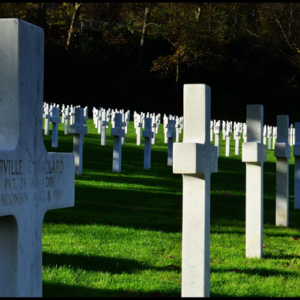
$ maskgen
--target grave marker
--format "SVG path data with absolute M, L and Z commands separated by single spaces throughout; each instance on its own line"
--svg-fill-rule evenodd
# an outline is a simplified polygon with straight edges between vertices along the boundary
M 59 108 L 57 107 L 53 107 L 52 113 L 52 117 L 50 118 L 50 122 L 52 122 L 52 147 L 58 148 L 58 127 L 61 122 L 60 118 L 59 117 Z
M 47 103 L 44 110 L 43 118 L 45 118 L 44 133 L 44 135 L 49 135 L 49 120 L 51 117 L 51 115 L 49 111 L 49 107 Z
M 111 129 L 111 135 L 114 136 L 114 140 L 113 157 L 113 167 L 112 171 L 115 172 L 121 172 L 122 152 L 122 144 L 121 140 L 123 136 L 124 138 L 125 133 L 124 129 L 122 129 L 123 124 L 122 119 L 122 114 L 118 113 L 115 113 L 114 118 L 115 127 Z
M 173 147 L 175 135 L 174 129 L 175 127 L 175 120 L 169 120 L 168 125 L 168 130 L 167 134 L 168 140 L 168 152 L 167 165 L 172 166 L 173 162 Z
M 41 129 L 43 123 L 42 114 L 44 62 L 44 34 L 41 28 L 21 20 L 15 19 L 0 19 L 0 110 L 2 114 L 0 122 L 0 216 L 0 297 L 42 297 L 42 227 L 44 215 L 48 210 L 74 206 L 74 155 L 69 153 L 48 153 L 45 148 Z
M 83 108 L 79 107 L 74 108 L 75 112 L 74 113 L 75 119 L 74 124 L 70 125 L 70 134 L 74 134 L 73 139 L 73 149 L 75 165 L 75 174 L 78 175 L 82 175 L 83 155 L 83 153 L 84 135 L 87 134 L 87 127 L 85 124 L 85 122 L 83 114 Z
M 275 144 L 275 148 L 274 155 L 277 159 L 276 164 L 276 225 L 288 227 L 289 217 L 289 162 L 288 162 L 291 153 L 290 148 L 288 141 L 288 131 L 289 117 L 286 115 L 277 115 L 277 143 Z
M 102 111 L 102 115 L 100 124 L 101 128 L 101 144 L 102 146 L 106 146 L 106 127 L 108 124 L 107 118 L 106 115 L 106 111 L 104 108 Z
M 143 136 L 145 139 L 144 158 L 144 169 L 150 169 L 151 167 L 151 140 L 155 134 L 151 129 L 152 124 L 152 120 L 151 118 L 147 118 L 145 119 L 146 127 L 144 132 L 143 130 Z
M 259 105 L 247 105 L 247 142 L 242 144 L 242 161 L 246 163 L 246 257 L 251 258 L 255 257 L 258 258 L 263 258 L 263 163 L 266 162 L 266 146 L 263 142 L 263 106 Z
M 184 130 L 183 143 L 174 143 L 174 155 L 173 172 L 176 174 L 182 174 L 183 180 L 183 202 L 182 253 L 182 297 L 208 297 L 210 294 L 210 175 L 212 172 L 216 173 L 218 168 L 217 153 L 216 147 L 211 145 L 210 140 L 210 131 L 211 103 L 210 99 L 211 93 L 210 87 L 203 84 L 184 84 Z
M 295 142 L 293 150 L 293 153 L 295 157 L 294 174 L 294 209 L 300 209 L 300 122 L 296 122 L 295 125 Z

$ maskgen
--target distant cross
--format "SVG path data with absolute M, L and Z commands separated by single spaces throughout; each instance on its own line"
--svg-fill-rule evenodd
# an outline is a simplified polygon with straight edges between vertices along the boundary
M 174 143 L 173 172 L 177 174 L 182 174 L 183 178 L 183 207 L 182 252 L 182 297 L 209 297 L 210 293 L 210 179 L 211 173 L 216 173 L 218 168 L 217 153 L 217 148 L 211 145 L 210 139 L 211 91 L 209 86 L 202 84 L 184 84 L 184 128 L 183 143 Z
M 101 145 L 104 146 L 106 145 L 106 127 L 108 124 L 108 123 L 106 115 L 106 111 L 104 108 L 102 111 L 102 115 L 100 124 L 101 128 Z
M 45 119 L 44 134 L 45 135 L 49 135 L 49 120 L 51 116 L 49 110 L 49 106 L 47 103 L 44 109 L 43 119 L 44 117 Z
M 146 127 L 144 132 L 143 130 L 143 136 L 145 139 L 144 158 L 144 169 L 150 169 L 151 167 L 151 139 L 155 133 L 151 131 L 152 123 L 152 119 L 150 118 L 146 118 Z
M 51 116 L 50 121 L 52 124 L 52 147 L 58 148 L 58 127 L 61 122 L 59 115 L 59 108 L 57 107 L 53 107 L 52 114 L 52 118 Z
M 74 124 L 70 125 L 70 134 L 74 134 L 73 139 L 73 150 L 75 162 L 75 174 L 78 175 L 82 175 L 83 157 L 83 151 L 84 137 L 87 133 L 87 127 L 85 124 L 85 122 L 83 114 L 83 108 L 79 107 L 77 107 L 76 106 L 74 116 L 75 114 L 75 120 Z
M 242 144 L 242 161 L 246 163 L 246 257 L 251 258 L 255 257 L 258 258 L 263 258 L 263 163 L 266 162 L 266 145 L 263 144 L 263 106 L 259 105 L 247 105 L 247 142 Z
M 113 172 L 121 172 L 122 152 L 122 143 L 121 139 L 125 136 L 125 132 L 122 128 L 123 124 L 122 119 L 122 114 L 118 113 L 115 113 L 115 120 L 114 118 L 115 127 L 111 129 L 111 135 L 114 136 L 114 140 L 113 157 Z
M 69 109 L 68 105 L 65 109 L 64 120 L 65 125 L 64 134 L 67 135 L 68 135 L 69 131 L 69 121 L 70 117 L 69 113 Z
M 173 147 L 175 136 L 175 131 L 174 133 L 175 125 L 175 120 L 169 120 L 168 125 L 168 130 L 167 134 L 168 140 L 168 150 L 167 165 L 172 166 L 173 164 Z
M 48 153 L 45 148 L 41 129 L 42 125 L 43 81 L 44 73 L 44 34 L 43 29 L 19 19 L 0 19 L 0 109 L 1 113 L 0 124 L 0 242 L 0 297 L 42 297 L 42 230 L 44 214 L 49 210 L 74 206 L 74 155 L 69 153 Z

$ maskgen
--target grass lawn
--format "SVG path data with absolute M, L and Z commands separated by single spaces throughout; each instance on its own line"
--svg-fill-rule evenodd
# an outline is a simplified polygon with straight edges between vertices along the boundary
M 46 212 L 43 227 L 43 297 L 73 296 L 101 296 L 105 297 L 148 296 L 158 292 L 163 296 L 181 296 L 181 246 L 182 206 L 182 175 L 172 174 L 172 167 L 167 166 L 167 146 L 164 142 L 162 124 L 156 137 L 156 145 L 152 145 L 152 166 L 150 170 L 143 170 L 144 140 L 141 146 L 136 146 L 136 134 L 131 121 L 122 151 L 122 173 L 112 173 L 113 137 L 110 136 L 110 127 L 107 131 L 107 146 L 100 146 L 100 137 L 93 123 L 91 118 L 87 121 L 88 133 L 85 137 L 83 155 L 83 175 L 75 177 L 75 207 Z M 267 161 L 264 165 L 264 252 L 263 259 L 245 259 L 245 163 L 241 162 L 241 141 L 239 157 L 234 155 L 234 139 L 231 140 L 231 157 L 225 157 L 225 141 L 220 137 L 219 172 L 211 176 L 211 277 L 210 284 L 211 296 L 236 296 L 291 297 L 300 296 L 300 210 L 294 210 L 293 194 L 294 190 L 294 156 L 290 160 L 290 199 L 289 228 L 275 226 L 275 213 L 276 161 L 273 150 L 267 150 Z M 64 124 L 59 124 L 59 148 L 51 148 L 51 124 L 49 136 L 44 136 L 45 148 L 51 152 L 73 152 L 73 135 L 64 135 Z M 224 197 L 223 193 L 235 194 Z

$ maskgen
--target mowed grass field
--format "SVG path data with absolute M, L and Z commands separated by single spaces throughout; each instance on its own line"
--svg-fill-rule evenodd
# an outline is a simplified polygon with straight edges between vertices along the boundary
M 112 173 L 113 137 L 110 136 L 110 127 L 107 131 L 107 146 L 100 146 L 100 137 L 93 123 L 93 119 L 87 120 L 88 132 L 84 139 L 83 162 L 83 176 L 75 176 L 75 207 L 46 212 L 43 227 L 43 297 L 79 296 L 118 297 L 145 297 L 161 295 L 167 297 L 181 296 L 182 196 L 182 176 L 172 172 L 172 167 L 167 166 L 167 146 L 164 141 L 162 124 L 156 137 L 156 145 L 152 145 L 152 166 L 150 170 L 143 170 L 144 138 L 141 146 L 137 146 L 135 130 L 131 120 L 122 151 L 122 173 Z M 234 155 L 234 139 L 231 140 L 231 157 L 225 157 L 225 141 L 220 137 L 219 172 L 211 175 L 211 240 L 210 245 L 211 269 L 210 286 L 211 296 L 274 297 L 293 297 L 300 296 L 300 210 L 294 210 L 294 157 L 290 158 L 289 228 L 275 226 L 276 160 L 273 150 L 267 150 L 267 161 L 264 165 L 264 259 L 246 259 L 245 253 L 245 164 L 241 160 L 241 149 L 242 141 L 240 141 L 240 155 Z M 45 147 L 50 152 L 73 152 L 73 135 L 64 135 L 64 124 L 59 124 L 59 148 L 51 148 L 51 124 L 49 136 L 44 136 Z

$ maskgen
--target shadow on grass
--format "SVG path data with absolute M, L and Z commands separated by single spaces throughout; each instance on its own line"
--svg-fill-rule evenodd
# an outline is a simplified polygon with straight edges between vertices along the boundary
M 147 229 L 151 230 L 169 232 L 181 232 L 182 217 L 181 213 L 182 201 L 181 195 L 153 193 L 148 191 L 134 190 L 118 190 L 113 188 L 98 188 L 88 187 L 89 191 L 87 195 L 87 187 L 83 186 L 76 186 L 76 194 L 75 207 L 58 210 L 48 211 L 45 216 L 44 223 L 50 222 L 59 223 L 63 222 L 66 224 L 76 224 L 80 225 L 89 224 L 98 224 L 105 225 L 110 222 L 122 227 Z M 131 206 L 136 208 L 140 211 L 131 211 Z
M 131 259 L 115 258 L 103 256 L 92 256 L 59 254 L 47 253 L 43 252 L 43 266 L 55 267 L 57 264 L 57 268 L 64 266 L 69 267 L 75 270 L 79 269 L 87 271 L 101 272 L 105 273 L 107 272 L 111 274 L 120 274 L 124 273 L 129 274 L 133 274 L 138 273 L 145 270 L 166 271 L 175 272 L 179 273 L 182 271 L 177 269 L 164 267 L 158 267 L 147 265 Z
M 294 277 L 298 277 L 299 273 L 298 271 L 291 271 L 281 270 L 283 269 L 277 270 L 271 269 L 259 267 L 260 268 L 245 269 L 241 268 L 237 269 L 236 268 L 226 269 L 219 269 L 212 267 L 211 268 L 211 272 L 218 273 L 236 273 L 241 274 L 241 273 L 249 275 L 257 275 L 263 277 L 279 276 Z
M 81 286 L 68 285 L 59 283 L 53 283 L 43 282 L 43 295 L 51 295 L 51 297 L 151 297 L 155 297 L 156 293 L 160 291 L 152 290 L 146 293 L 139 291 L 125 290 L 121 289 L 117 290 L 106 289 L 94 288 L 95 287 L 88 288 Z M 164 288 L 164 292 L 160 292 L 161 294 L 162 297 L 180 297 L 180 292 L 176 291 L 168 290 L 166 291 Z
M 282 254 L 277 255 L 270 253 L 264 253 L 264 259 L 277 259 L 281 260 L 279 259 L 285 260 L 285 259 L 289 260 L 294 259 L 300 259 L 300 255 L 296 255 Z M 299 271 L 298 274 L 299 276 Z

